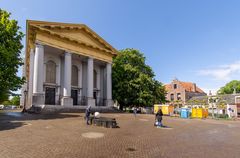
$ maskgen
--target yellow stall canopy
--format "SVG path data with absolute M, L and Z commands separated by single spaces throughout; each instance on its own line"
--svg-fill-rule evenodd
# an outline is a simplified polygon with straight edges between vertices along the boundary
M 161 108 L 164 115 L 171 115 L 169 114 L 173 113 L 174 109 L 174 107 L 170 105 L 166 105 L 156 104 L 154 106 L 154 113 L 156 114 L 160 108 Z
M 161 107 L 161 105 L 159 104 L 155 104 L 154 107 L 154 114 L 156 114 Z
M 208 116 L 208 110 L 203 108 L 193 108 L 192 111 L 192 118 L 207 118 Z

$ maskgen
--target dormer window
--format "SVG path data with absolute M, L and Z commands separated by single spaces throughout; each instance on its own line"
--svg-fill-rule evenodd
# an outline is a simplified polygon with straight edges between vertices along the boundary
M 174 86 L 174 89 L 177 89 L 177 84 L 174 84 L 173 88 Z

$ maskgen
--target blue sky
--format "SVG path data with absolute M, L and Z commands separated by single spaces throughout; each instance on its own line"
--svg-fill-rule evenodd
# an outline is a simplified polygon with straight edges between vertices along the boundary
M 143 52 L 147 60 L 147 64 L 152 67 L 156 75 L 156 79 L 164 83 L 169 83 L 175 77 L 183 81 L 195 82 L 201 88 L 207 92 L 210 90 L 215 91 L 232 79 L 240 79 L 240 1 L 230 0 L 146 0 L 100 0 L 43 0 L 39 1 L 27 0 L 0 0 L 0 8 L 4 9 L 12 13 L 12 18 L 17 19 L 24 32 L 25 30 L 26 19 L 63 22 L 78 23 L 84 23 L 94 30 L 113 46 L 117 49 L 131 48 L 135 48 Z

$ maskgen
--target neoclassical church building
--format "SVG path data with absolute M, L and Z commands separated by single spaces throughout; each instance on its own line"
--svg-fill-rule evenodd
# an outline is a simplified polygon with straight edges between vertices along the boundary
M 113 105 L 112 96 L 112 80 L 111 76 L 112 62 L 112 58 L 117 54 L 117 50 L 115 49 L 86 25 L 82 24 L 74 24 L 27 20 L 27 26 L 26 45 L 24 74 L 27 82 L 24 89 L 26 98 L 24 99 L 26 103 L 26 107 L 29 108 L 33 105 L 40 105 L 63 106 L 69 107 L 90 105 L 93 106 L 103 106 L 108 107 Z

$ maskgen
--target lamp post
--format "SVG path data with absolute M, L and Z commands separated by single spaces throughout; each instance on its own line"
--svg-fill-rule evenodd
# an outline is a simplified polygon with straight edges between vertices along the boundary
M 26 102 L 27 90 L 24 90 L 24 106 L 22 112 L 23 113 L 27 112 L 26 111 Z

